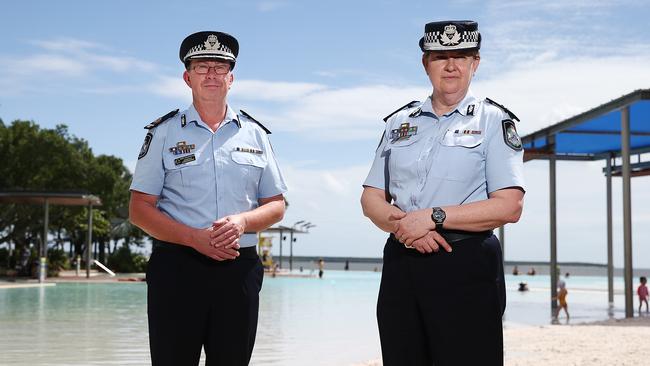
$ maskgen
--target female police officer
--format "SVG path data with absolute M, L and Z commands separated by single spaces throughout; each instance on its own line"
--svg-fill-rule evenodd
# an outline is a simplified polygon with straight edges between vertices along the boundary
M 227 103 L 227 95 L 234 78 L 232 73 L 239 47 L 237 40 L 227 33 L 207 31 L 192 34 L 182 42 L 179 55 L 186 68 L 182 78 L 192 91 L 193 103 L 183 112 L 173 111 L 146 127 L 149 131 L 142 147 L 131 187 L 130 220 L 154 238 L 154 249 L 147 269 L 149 333 L 153 366 L 197 365 L 203 345 L 207 365 L 247 365 L 252 353 L 256 332 L 260 289 L 264 272 L 256 252 L 257 237 L 255 233 L 282 219 L 285 207 L 283 197 L 286 187 L 267 136 L 268 130 L 244 112 L 237 113 Z
M 469 84 L 480 63 L 479 47 L 481 39 L 476 21 L 441 21 L 427 24 L 420 45 L 423 52 L 422 63 L 433 88 L 432 94 L 422 102 L 412 102 L 385 118 L 386 128 L 364 187 L 361 202 L 364 213 L 379 228 L 391 234 L 384 249 L 384 262 L 377 312 L 384 365 L 501 365 L 503 361 L 502 328 L 501 320 L 505 304 L 501 250 L 492 229 L 519 219 L 522 209 L 524 193 L 522 147 L 513 121 L 518 119 L 504 107 L 488 99 L 479 100 L 469 92 Z

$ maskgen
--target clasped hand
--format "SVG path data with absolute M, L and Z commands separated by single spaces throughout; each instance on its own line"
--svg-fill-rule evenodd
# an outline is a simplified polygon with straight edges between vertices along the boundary
M 238 249 L 240 248 L 239 239 L 245 231 L 245 220 L 243 216 L 239 215 L 230 215 L 213 222 L 212 226 L 208 228 L 200 230 L 199 238 L 195 247 L 196 250 L 213 259 L 220 261 L 238 258 L 239 254 Z
M 394 235 L 399 241 L 408 247 L 412 247 L 422 253 L 438 252 L 441 246 L 448 252 L 452 252 L 452 248 L 440 234 L 435 231 L 435 225 L 431 219 L 429 210 L 424 209 L 405 213 L 403 212 L 390 214 L 389 220 L 394 221 Z

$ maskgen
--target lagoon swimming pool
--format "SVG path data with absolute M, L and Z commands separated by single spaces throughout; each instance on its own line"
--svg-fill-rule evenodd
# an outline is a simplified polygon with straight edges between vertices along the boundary
M 150 365 L 149 357 L 146 310 L 146 283 L 60 283 L 53 287 L 0 289 L 0 365 L 42 366 L 48 365 Z M 368 272 L 327 271 L 324 278 L 265 277 L 261 295 L 260 316 L 257 339 L 251 365 L 350 365 L 381 357 L 375 317 L 375 307 L 381 273 Z M 507 276 L 508 300 L 504 323 L 505 327 L 548 324 L 550 320 L 549 276 Z M 567 281 L 569 309 L 574 323 L 605 319 L 608 315 L 606 277 L 575 277 Z M 613 313 L 616 318 L 624 317 L 621 278 L 615 278 L 616 293 Z M 518 282 L 527 282 L 531 290 L 524 293 L 517 292 Z

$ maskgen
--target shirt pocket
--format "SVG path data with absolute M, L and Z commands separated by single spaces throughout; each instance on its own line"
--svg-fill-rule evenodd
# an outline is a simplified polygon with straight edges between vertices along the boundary
M 439 142 L 440 146 L 437 156 L 437 169 L 432 169 L 432 174 L 439 178 L 457 181 L 464 181 L 485 180 L 485 158 L 483 152 L 483 147 L 484 135 L 456 134 L 454 131 L 448 130 Z
M 389 142 L 386 149 L 389 150 L 388 162 L 390 181 L 406 181 L 418 178 L 417 170 L 418 166 L 417 163 L 422 146 L 415 143 L 420 140 L 414 136 L 406 140 L 398 141 L 394 143 Z
M 205 166 L 200 152 L 194 152 L 196 153 L 178 156 L 170 154 L 164 158 L 165 172 L 165 185 L 171 188 L 181 189 L 182 188 L 191 188 L 199 183 L 203 174 L 203 170 Z
M 234 163 L 233 166 L 246 181 L 246 185 L 254 184 L 255 189 L 257 189 L 263 170 L 267 165 L 267 161 L 264 155 L 255 153 L 239 151 L 231 151 L 231 159 Z

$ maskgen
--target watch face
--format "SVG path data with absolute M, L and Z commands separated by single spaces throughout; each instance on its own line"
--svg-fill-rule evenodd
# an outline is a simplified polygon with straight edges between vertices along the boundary
M 441 222 L 446 218 L 446 214 L 441 210 L 437 210 L 432 213 L 432 217 L 434 218 L 435 222 Z

